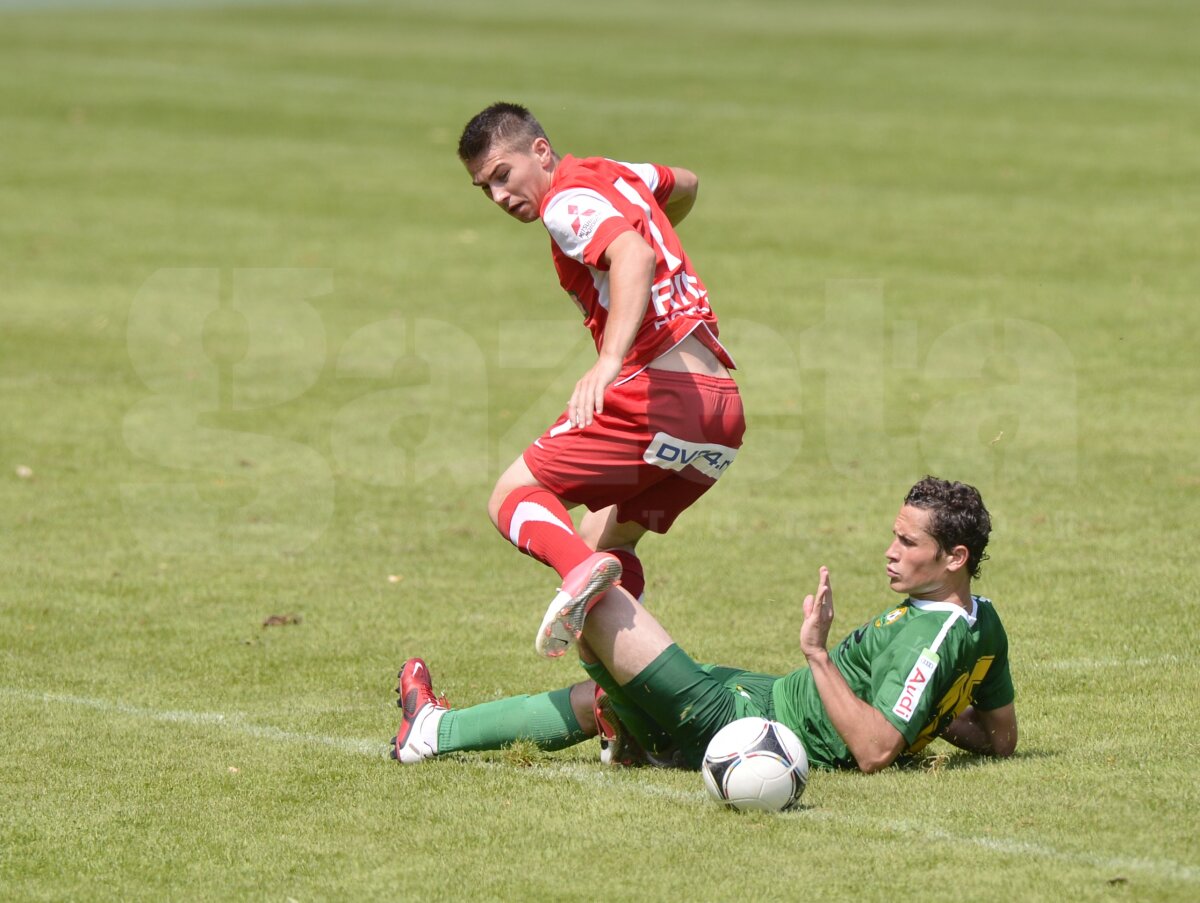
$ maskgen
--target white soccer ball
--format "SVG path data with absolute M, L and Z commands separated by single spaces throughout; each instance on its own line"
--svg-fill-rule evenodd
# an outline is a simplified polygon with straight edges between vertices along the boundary
M 715 800 L 738 810 L 784 811 L 795 805 L 806 787 L 809 771 L 807 755 L 801 742 L 794 732 L 783 724 L 758 717 L 748 717 L 731 722 L 715 734 L 708 745 L 701 769 L 706 787 Z

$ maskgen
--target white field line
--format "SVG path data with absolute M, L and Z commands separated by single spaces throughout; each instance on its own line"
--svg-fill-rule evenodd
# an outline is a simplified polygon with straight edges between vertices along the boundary
M 11 688 L 0 688 L 2 696 L 31 702 L 64 703 L 147 720 L 179 723 L 191 726 L 216 726 L 245 736 L 281 742 L 306 743 L 331 747 L 347 752 L 382 758 L 387 757 L 388 749 L 386 742 L 324 736 L 286 731 L 272 726 L 258 725 L 246 721 L 240 716 L 220 713 L 177 710 L 157 710 L 94 698 L 52 693 L 42 693 Z
M 1061 850 L 1047 845 L 1003 837 L 967 837 L 925 824 L 902 820 L 885 820 L 846 816 L 836 812 L 815 810 L 786 816 L 790 818 L 831 821 L 866 826 L 884 836 L 893 833 L 955 845 L 968 844 L 1002 855 L 1038 858 L 1095 868 L 1112 878 L 1124 872 L 1137 872 L 1165 880 L 1193 883 L 1200 882 L 1200 867 L 1141 857 L 1115 857 Z M 248 722 L 242 716 L 180 710 L 159 710 L 101 699 L 0 687 L 0 696 L 29 703 L 52 703 L 79 706 L 139 719 L 182 724 L 191 727 L 217 727 L 243 736 L 278 742 L 307 743 L 376 758 L 387 758 L 388 748 L 386 742 L 293 732 Z M 473 760 L 463 757 L 454 764 L 480 769 L 518 771 L 535 779 L 567 779 L 580 784 L 689 804 L 707 804 L 707 794 L 701 789 L 691 793 L 617 778 L 613 773 L 601 768 L 566 763 L 542 764 L 528 768 L 488 759 Z
M 874 820 L 873 825 L 881 834 L 890 831 L 899 831 L 926 839 L 956 844 L 966 842 L 982 849 L 1001 854 L 1022 857 L 1036 857 L 1070 864 L 1092 867 L 1105 872 L 1105 878 L 1110 880 L 1125 873 L 1138 872 L 1161 879 L 1193 883 L 1200 881 L 1200 868 L 1167 860 L 1155 860 L 1142 857 L 1117 857 L 1060 850 L 1043 844 L 1000 837 L 964 837 L 942 829 L 912 822 Z M 855 819 L 861 822 L 870 822 L 870 819 Z

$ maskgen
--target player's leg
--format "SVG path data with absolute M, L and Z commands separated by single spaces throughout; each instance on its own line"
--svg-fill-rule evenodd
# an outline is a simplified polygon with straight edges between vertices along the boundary
M 629 700 L 645 712 L 653 722 L 667 727 L 686 764 L 697 766 L 712 735 L 730 721 L 748 714 L 770 715 L 770 687 L 775 678 L 734 669 L 720 669 L 699 665 L 682 651 L 652 614 L 618 587 L 608 592 L 589 614 L 583 630 L 589 646 Z
M 649 531 L 665 533 L 677 518 L 714 484 L 725 467 L 708 474 L 682 463 L 682 454 L 663 448 L 652 465 L 645 450 L 653 445 L 648 424 L 641 444 L 636 448 L 637 491 L 619 503 L 583 516 L 579 532 L 590 545 L 619 556 L 623 569 L 621 586 L 640 602 L 644 594 L 645 580 L 642 564 L 636 553 L 636 543 Z M 585 669 L 602 690 L 597 697 L 602 762 L 612 760 L 628 733 L 653 757 L 668 757 L 674 749 L 674 739 L 641 708 L 627 699 L 626 694 L 580 639 L 580 653 Z M 653 413 L 661 425 L 689 434 L 703 418 L 709 399 L 698 397 L 709 390 L 708 386 L 699 387 L 688 377 L 670 377 L 661 380 L 646 377 L 647 403 L 642 413 L 647 418 Z M 738 404 L 728 405 L 726 396 L 736 396 L 736 387 L 730 381 L 717 392 L 717 409 L 728 409 L 703 425 L 708 429 L 717 428 L 717 438 L 740 445 L 745 422 Z M 712 454 L 692 449 L 687 455 Z M 659 439 L 664 433 L 652 433 Z
M 560 656 L 577 638 L 586 610 L 622 573 L 621 556 L 593 550 L 603 530 L 587 541 L 578 533 L 566 512 L 568 505 L 586 505 L 591 511 L 606 508 L 637 492 L 640 456 L 644 443 L 641 433 L 631 433 L 628 424 L 644 406 L 644 396 L 639 386 L 632 394 L 613 389 L 604 409 L 587 428 L 573 428 L 565 413 L 504 472 L 493 493 L 488 508 L 498 529 L 518 548 L 554 567 L 562 578 L 561 590 L 549 607 L 536 636 L 536 649 L 543 655 Z M 623 531 L 616 538 L 625 545 L 634 542 L 641 532 L 630 535 Z
M 654 661 L 674 641 L 658 621 L 626 591 L 618 586 L 607 592 L 592 609 L 584 625 L 583 634 L 588 648 L 619 687 L 623 687 Z
M 514 696 L 461 709 L 450 709 L 442 716 L 438 730 L 438 753 L 500 749 L 518 740 L 528 740 L 544 751 L 554 751 L 570 747 L 595 735 L 594 720 L 584 684 L 581 683 L 577 701 L 575 687 L 567 687 L 546 693 Z
M 587 684 L 595 689 L 593 719 L 600 742 L 600 757 L 603 764 L 660 764 L 670 758 L 676 746 L 673 737 L 632 700 L 598 660 L 583 659 L 582 664 L 591 679 Z
M 625 546 L 620 551 L 640 568 L 632 548 L 646 531 L 666 532 L 677 515 L 715 482 L 733 460 L 745 427 L 740 397 L 733 381 L 649 370 L 610 390 L 605 409 L 586 429 L 573 428 L 564 415 L 517 459 L 499 480 L 488 507 L 495 525 L 521 550 L 551 565 L 563 576 L 562 590 L 547 610 L 535 641 L 540 653 L 560 656 L 578 637 L 587 610 L 623 572 L 621 557 L 594 551 L 574 527 L 563 502 L 585 504 L 594 511 L 616 507 L 588 523 L 599 528 L 593 543 Z M 625 587 L 640 591 L 638 575 L 632 569 Z M 655 483 L 687 483 L 667 494 Z
M 563 577 L 595 551 L 578 533 L 563 501 L 539 482 L 522 456 L 517 458 L 497 481 L 488 503 L 489 517 L 502 535 L 522 552 L 553 568 Z
M 657 724 L 640 708 L 627 698 L 624 691 L 590 649 L 585 639 L 579 638 L 578 648 L 581 664 L 590 679 L 581 685 L 590 689 L 593 706 L 593 719 L 601 746 L 601 760 L 607 764 L 613 760 L 612 747 L 621 745 L 622 735 L 627 733 L 635 738 L 639 747 L 653 756 L 666 757 L 674 745 L 670 734 Z
M 640 559 L 636 553 L 636 544 L 648 532 L 646 527 L 634 521 L 618 521 L 618 505 L 611 505 L 599 510 L 586 512 L 580 522 L 578 532 L 585 542 L 594 549 L 611 553 L 620 560 L 622 567 L 621 585 L 636 598 L 640 600 L 644 597 L 645 581 L 644 570 Z
M 778 679 L 775 675 L 760 674 L 739 669 L 698 664 L 677 645 L 672 645 L 641 673 L 626 685 L 626 692 L 641 703 L 652 716 L 658 719 L 676 717 L 671 726 L 680 764 L 699 767 L 710 740 L 720 729 L 735 720 L 750 716 L 774 719 L 772 689 Z
M 601 745 L 601 761 L 607 764 L 629 764 L 640 761 L 655 762 L 669 756 L 673 746 L 672 737 L 626 697 L 624 692 L 589 648 L 585 638 L 578 639 L 578 649 L 582 665 L 598 689 L 595 695 L 595 718 Z M 641 563 L 634 551 L 635 544 L 648 530 L 637 522 L 622 522 L 618 520 L 618 505 L 585 514 L 579 531 L 589 543 L 620 558 L 623 568 L 620 586 L 640 602 L 644 592 L 644 578 Z M 634 744 L 626 743 L 628 737 L 633 738 Z M 627 756 L 622 751 L 626 746 L 630 752 Z
M 393 757 L 407 764 L 450 752 L 500 749 L 518 740 L 528 740 L 547 752 L 562 749 L 595 736 L 596 729 L 592 707 L 593 686 L 588 682 L 543 694 L 514 696 L 462 709 L 451 709 L 444 698 L 435 697 L 428 668 L 421 659 L 411 659 L 401 668 L 397 690 L 404 715 L 393 746 Z
M 588 512 L 580 522 L 579 533 L 592 548 L 609 551 L 620 558 L 623 568 L 622 586 L 640 601 L 644 591 L 645 575 L 635 547 L 646 532 L 667 533 L 677 518 L 717 482 L 734 460 L 743 440 L 746 426 L 741 396 L 733 380 L 650 370 L 635 378 L 619 397 L 633 412 L 627 419 L 636 427 L 625 432 L 620 463 L 630 490 L 608 507 Z
M 622 522 L 618 520 L 618 505 L 612 505 L 603 509 L 587 512 L 581 520 L 579 532 L 588 544 L 597 550 L 606 551 L 618 557 L 622 565 L 621 586 L 638 601 L 642 601 L 645 587 L 644 570 L 635 550 L 636 544 L 648 530 L 637 522 Z M 586 639 L 580 638 L 578 642 L 581 661 L 590 675 L 595 669 L 602 675 L 608 675 L 603 666 L 587 647 Z M 620 707 L 621 692 L 611 692 L 610 702 Z M 612 682 L 610 678 L 599 682 L 602 689 L 607 690 Z
M 561 577 L 561 584 L 545 613 L 536 635 L 535 648 L 541 654 L 553 657 L 562 655 L 577 636 L 578 626 L 591 603 L 621 577 L 621 562 L 615 555 L 595 552 L 579 535 L 563 501 L 539 481 L 522 455 L 500 477 L 489 501 L 489 514 L 500 532 L 521 551 L 554 568 Z

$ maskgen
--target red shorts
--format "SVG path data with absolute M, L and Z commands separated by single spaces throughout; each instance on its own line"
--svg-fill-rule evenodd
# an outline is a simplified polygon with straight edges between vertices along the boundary
M 666 533 L 678 515 L 712 486 L 734 459 L 745 430 L 743 407 L 736 383 L 731 379 L 648 368 L 623 384 L 610 387 L 605 394 L 603 413 L 596 414 L 592 424 L 582 429 L 569 426 L 566 413 L 523 453 L 525 462 L 539 482 L 566 502 L 582 504 L 594 511 L 616 504 L 618 521 L 633 521 L 654 532 Z

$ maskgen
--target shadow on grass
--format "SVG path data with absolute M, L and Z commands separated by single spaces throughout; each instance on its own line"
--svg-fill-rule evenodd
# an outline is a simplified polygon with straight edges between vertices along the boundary
M 1057 758 L 1059 754 L 1051 750 L 1039 749 L 1026 750 L 1018 749 L 1011 757 L 1001 758 L 961 751 L 920 755 L 910 761 L 897 766 L 903 771 L 928 771 L 935 772 L 970 769 L 997 765 L 1006 762 L 1015 762 L 1031 760 Z

